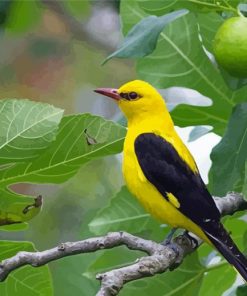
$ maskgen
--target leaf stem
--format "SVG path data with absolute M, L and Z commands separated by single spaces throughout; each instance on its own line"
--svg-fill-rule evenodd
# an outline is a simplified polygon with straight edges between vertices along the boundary
M 233 14 L 238 14 L 238 10 L 228 4 L 226 5 L 228 6 L 224 6 L 219 4 L 208 3 L 203 1 L 195 0 L 188 0 L 189 2 L 197 4 L 202 5 L 213 8 L 215 8 L 222 11 L 230 11 L 235 13 Z M 224 2 L 225 4 L 225 1 Z

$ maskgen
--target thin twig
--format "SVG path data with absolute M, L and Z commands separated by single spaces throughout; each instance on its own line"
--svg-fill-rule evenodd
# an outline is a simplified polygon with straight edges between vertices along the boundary
M 101 237 L 91 238 L 76 242 L 71 242 L 63 243 L 54 248 L 40 252 L 20 252 L 8 259 L 4 260 L 0 263 L 0 281 L 4 281 L 11 272 L 24 265 L 30 265 L 34 267 L 41 266 L 50 262 L 64 257 L 78 254 L 94 252 L 103 249 L 108 249 L 123 245 L 127 246 L 130 249 L 144 251 L 148 256 L 142 257 L 136 262 L 127 266 L 97 275 L 97 279 L 101 281 L 101 287 L 96 296 L 108 296 L 117 295 L 126 283 L 142 278 L 152 276 L 158 273 L 162 273 L 179 265 L 183 260 L 186 255 L 194 251 L 196 246 L 202 244 L 201 240 L 193 235 L 181 235 L 175 238 L 171 244 L 165 245 L 138 237 L 125 232 L 113 232 Z M 232 214 L 237 211 L 247 209 L 247 203 L 243 198 L 241 194 L 233 193 L 229 193 L 223 198 L 219 198 L 215 197 L 215 201 L 219 209 L 223 215 Z M 195 245 L 195 239 L 197 243 Z

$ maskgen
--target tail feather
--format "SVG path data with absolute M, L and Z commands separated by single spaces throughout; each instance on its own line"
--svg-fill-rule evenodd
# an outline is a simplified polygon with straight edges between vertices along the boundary
M 231 238 L 227 231 L 226 231 L 221 223 L 220 222 L 217 226 L 217 227 L 219 231 L 217 231 L 217 236 L 210 233 L 206 231 L 205 232 L 206 235 L 215 247 L 223 256 L 228 262 L 234 266 L 242 277 L 247 283 L 247 259 L 244 255 L 238 248 Z

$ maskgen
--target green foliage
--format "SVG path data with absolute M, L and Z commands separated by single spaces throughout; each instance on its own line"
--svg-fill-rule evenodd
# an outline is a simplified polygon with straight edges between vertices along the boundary
M 239 286 L 237 289 L 237 291 L 236 296 L 245 296 L 247 293 L 247 286 L 245 285 L 241 285 L 243 286 Z
M 67 180 L 77 172 L 80 166 L 95 158 L 117 153 L 121 151 L 126 130 L 121 126 L 109 121 L 107 121 L 102 118 L 88 114 L 77 115 L 65 116 L 62 120 L 55 140 L 42 155 L 31 162 L 27 162 L 8 167 L 0 171 L 0 185 L 4 184 L 6 187 L 10 184 L 21 182 L 44 183 L 61 183 Z M 95 143 L 90 143 L 89 137 L 95 140 Z
M 224 195 L 227 191 L 234 190 L 241 192 L 244 185 L 245 177 L 245 165 L 247 157 L 247 103 L 243 103 L 236 106 L 230 119 L 228 125 L 226 132 L 221 141 L 213 150 L 211 156 L 212 162 L 212 166 L 210 176 L 210 184 L 213 193 L 220 196 Z
M 212 162 L 209 186 L 215 194 L 222 195 L 231 189 L 247 193 L 246 133 L 247 119 L 247 79 L 237 79 L 230 76 L 217 66 L 212 55 L 212 44 L 216 31 L 226 18 L 236 14 L 239 1 L 190 0 L 178 1 L 122 0 L 120 6 L 123 33 L 126 37 L 118 50 L 107 58 L 117 57 L 136 58 L 137 79 L 144 79 L 161 89 L 177 86 L 192 89 L 211 99 L 212 104 L 207 106 L 184 100 L 169 100 L 168 105 L 172 108 L 172 115 L 176 124 L 182 126 L 195 126 L 190 136 L 190 140 L 195 140 L 210 130 L 202 125 L 211 126 L 213 131 L 223 137 L 220 143 L 214 148 L 211 156 Z M 55 183 L 60 184 L 68 180 L 77 173 L 81 166 L 92 160 L 121 152 L 126 131 L 123 126 L 94 115 L 86 114 L 71 115 L 62 117 L 62 110 L 46 104 L 36 103 L 26 100 L 2 100 L 0 104 L 0 222 L 1 230 L 16 231 L 27 229 L 27 222 L 40 212 L 41 202 L 32 197 L 15 193 L 12 185 L 22 183 Z M 218 254 L 212 251 L 211 247 L 203 245 L 196 253 L 187 257 L 183 264 L 176 270 L 128 284 L 120 294 L 125 295 L 158 295 L 220 296 L 234 284 L 237 275 L 233 268 L 221 259 L 218 263 L 209 263 Z M 163 227 L 141 208 L 125 186 L 101 209 L 96 214 L 97 200 L 93 200 L 94 208 L 83 219 L 83 236 L 102 235 L 109 231 L 123 230 L 157 241 L 162 241 L 169 228 Z M 95 274 L 102 271 L 123 266 L 135 261 L 143 253 L 130 251 L 122 247 L 82 257 L 70 258 L 55 263 L 60 273 L 54 272 L 53 278 L 58 283 L 62 278 L 73 284 L 65 290 L 59 285 L 57 294 L 84 291 L 88 295 L 95 294 L 97 287 L 95 283 Z M 5 283 L 0 283 L 0 295 L 53 295 L 51 278 L 48 267 L 34 268 L 28 266 L 13 272 Z M 37 1 L 18 1 L 13 2 L 11 6 L 0 6 L 4 13 L 3 23 L 7 32 L 24 33 L 30 30 L 39 23 L 43 12 Z M 246 223 L 239 214 L 223 220 L 241 249 L 246 249 L 247 243 Z M 0 241 L 0 260 L 5 259 L 20 251 L 35 250 L 30 242 L 22 242 Z M 62 1 L 64 7 L 71 17 L 81 19 L 89 8 L 89 1 Z M 246 287 L 239 286 L 233 293 L 239 296 L 246 295 Z M 190 12 L 183 16 L 184 9 Z M 71 211 L 66 203 L 66 212 Z M 39 54 L 40 46 L 34 50 Z M 69 276 L 66 268 L 71 268 Z M 7 17 L 4 8 L 9 10 Z M 244 0 L 241 7 L 245 9 Z M 82 180 L 83 184 L 89 180 Z
M 38 103 L 34 103 L 27 101 L 21 101 L 19 109 L 17 108 L 14 113 L 7 109 L 13 110 L 14 101 L 3 102 L 3 106 L 7 106 L 5 115 L 10 120 L 2 119 L 7 123 L 3 130 L 3 147 L 9 147 L 18 151 L 18 153 L 14 152 L 15 157 L 20 153 L 19 162 L 24 149 L 28 149 L 30 156 L 26 161 L 24 155 L 21 162 L 12 163 L 14 162 L 11 149 L 7 160 L 13 162 L 9 165 L 2 166 L 0 173 L 0 202 L 1 206 L 0 217 L 0 225 L 4 225 L 28 220 L 38 213 L 40 207 L 30 207 L 31 202 L 29 197 L 16 194 L 9 189 L 9 185 L 23 182 L 40 183 L 60 183 L 64 182 L 74 175 L 82 165 L 95 158 L 117 153 L 121 151 L 126 130 L 121 126 L 99 117 L 88 114 L 66 116 L 62 119 L 55 141 L 54 138 L 54 133 L 61 117 L 62 111 L 47 105 L 44 106 Z M 21 121 L 17 115 L 19 110 L 26 109 L 24 115 L 19 113 L 21 117 Z M 48 148 L 44 151 L 45 145 L 47 146 L 50 144 Z M 32 140 L 36 138 L 35 145 Z M 39 150 L 44 152 L 39 155 Z M 31 110 L 33 116 L 29 116 Z
M 143 19 L 132 28 L 125 37 L 124 41 L 116 51 L 109 56 L 107 58 L 103 63 L 107 62 L 110 59 L 114 57 L 124 58 L 133 57 L 143 57 L 153 52 L 154 48 L 155 49 L 158 38 L 161 32 L 167 24 L 180 17 L 184 15 L 189 12 L 186 10 L 180 10 L 160 17 L 154 16 L 149 16 Z
M 64 111 L 47 104 L 36 103 L 26 100 L 2 100 L 0 103 L 0 119 L 1 123 L 0 140 L 0 147 L 1 179 L 2 187 L 0 184 L 0 226 L 28 221 L 39 212 L 41 204 L 34 201 L 29 196 L 16 194 L 7 187 L 15 182 L 13 179 L 9 182 L 5 183 L 5 173 L 9 170 L 13 171 L 12 177 L 18 174 L 15 168 L 19 163 L 23 164 L 25 161 L 28 163 L 39 156 L 51 143 L 55 139 L 57 131 L 63 112 Z
M 141 208 L 139 203 L 134 199 L 133 201 L 133 196 L 129 192 L 126 187 L 123 187 L 111 200 L 110 204 L 101 210 L 99 212 L 93 220 L 89 224 L 89 230 L 98 235 L 104 233 L 111 231 L 117 231 L 121 229 L 123 231 L 130 231 L 133 233 L 137 233 L 142 231 L 146 229 L 147 224 L 150 219 L 150 215 Z
M 39 156 L 49 145 L 55 139 L 58 127 L 64 111 L 47 104 L 40 103 L 36 103 L 26 100 L 0 100 L 0 120 L 1 124 L 0 137 L 0 163 L 3 164 L 17 162 L 29 161 Z
M 89 228 L 91 232 L 97 235 L 104 233 L 115 231 L 124 231 L 139 234 L 147 238 L 158 240 L 162 241 L 166 235 L 169 230 L 165 225 L 160 226 L 159 222 L 155 220 L 152 216 L 143 209 L 139 203 L 135 198 L 128 190 L 126 186 L 123 186 L 118 193 L 112 197 L 110 203 L 100 210 L 90 222 L 89 224 Z
M 203 49 L 198 33 L 198 25 L 196 16 L 191 13 L 169 24 L 163 31 L 160 36 L 156 49 L 153 53 L 145 58 L 139 59 L 137 63 L 137 70 L 140 78 L 149 81 L 158 88 L 166 88 L 172 86 L 180 86 L 194 89 L 213 100 L 213 105 L 208 107 L 186 106 L 187 105 L 179 106 L 173 111 L 175 121 L 179 126 L 196 125 L 212 125 L 217 133 L 222 134 L 234 103 L 231 97 L 232 95 L 219 72 L 211 62 Z M 122 15 L 124 26 L 128 29 L 131 23 L 132 26 L 148 15 L 139 7 L 137 1 L 122 1 Z M 181 34 L 178 32 L 186 32 Z
M 19 295 L 34 296 L 38 295 L 43 296 L 52 296 L 53 292 L 52 281 L 49 270 L 47 266 L 36 268 L 30 266 L 26 266 L 18 270 L 11 273 L 5 282 L 0 284 L 0 293 L 2 296 L 13 295 Z M 15 255 L 18 251 L 27 251 L 31 252 L 36 250 L 30 242 L 0 241 L 0 261 L 1 261 Z

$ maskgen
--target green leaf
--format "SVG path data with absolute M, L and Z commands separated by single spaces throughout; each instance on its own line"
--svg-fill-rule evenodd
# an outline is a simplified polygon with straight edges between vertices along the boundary
M 9 13 L 10 7 L 11 9 L 11 4 L 12 4 L 11 0 L 5 0 L 0 2 L 0 27 L 3 27 L 7 18 L 7 17 Z
M 25 295 L 26 296 L 53 296 L 53 291 L 52 282 L 48 266 L 43 266 L 38 268 L 34 268 L 30 266 L 26 266 L 12 272 L 9 276 L 4 282 L 0 283 L 0 294 L 3 296 L 11 296 L 9 295 L 21 296 Z M 32 244 L 28 242 L 0 241 L 0 261 L 1 261 L 15 255 L 18 251 L 35 251 L 35 250 Z
M 244 179 L 242 192 L 245 198 L 247 198 L 247 160 L 245 163 L 245 174 Z
M 12 224 L 1 226 L 0 227 L 0 231 L 23 231 L 28 229 L 29 227 L 28 223 L 22 223 L 18 224 L 18 223 L 16 224 Z
M 240 2 L 235 0 L 231 1 L 227 0 L 228 4 L 230 4 L 234 7 L 229 7 L 224 0 L 220 0 L 216 2 L 215 0 L 181 0 L 177 1 L 177 0 L 166 1 L 158 0 L 154 1 L 146 0 L 137 0 L 139 5 L 145 12 L 154 14 L 161 15 L 176 9 L 186 8 L 191 11 L 201 13 L 201 12 L 206 13 L 212 12 L 230 11 L 232 15 L 233 13 L 236 14 L 237 12 L 235 8 L 238 4 Z
M 148 223 L 150 219 L 150 214 L 144 211 L 144 210 L 137 201 L 135 197 L 129 192 L 125 186 L 111 199 L 109 206 L 108 205 L 104 208 L 98 212 L 94 219 L 89 223 L 89 227 L 90 231 L 97 235 L 111 231 L 117 231 L 121 230 L 128 231 L 135 233 L 145 230 Z
M 212 46 L 215 35 L 217 31 L 223 22 L 224 20 L 221 15 L 215 12 L 211 12 L 209 13 L 198 13 L 197 16 L 197 20 L 199 27 L 199 32 L 202 39 L 202 42 L 206 49 L 212 53 L 213 53 L 213 48 Z
M 247 286 L 245 285 L 240 286 L 238 287 L 236 292 L 236 296 L 246 296 L 247 294 Z
M 188 143 L 189 142 L 190 142 L 194 141 L 210 132 L 213 129 L 210 127 L 201 126 L 197 126 L 193 128 L 189 135 Z
M 222 296 L 226 290 L 228 290 L 236 280 L 236 273 L 233 268 L 230 264 L 226 263 L 221 266 L 220 263 L 218 268 L 216 263 L 216 268 L 211 270 L 209 266 L 203 280 L 202 286 L 201 288 L 198 296 L 206 296 L 211 295 L 218 296 Z
M 6 189 L 0 189 L 0 226 L 9 225 L 17 223 L 20 223 L 28 221 L 38 214 L 41 209 L 42 203 L 42 199 L 38 197 L 34 199 L 30 196 L 17 194 Z M 14 227 L 13 225 L 12 230 L 18 230 L 23 229 L 27 225 L 21 225 Z
M 221 141 L 213 150 L 211 154 L 211 158 L 213 163 L 211 168 L 209 177 L 210 183 L 210 187 L 213 193 L 214 194 L 222 196 L 229 191 L 241 191 L 243 187 L 245 170 L 245 164 L 247 157 L 247 103 L 243 103 L 236 106 L 234 110 L 230 120 L 225 134 Z
M 28 161 L 39 156 L 55 139 L 59 123 L 62 117 L 63 111 L 62 109 L 56 108 L 48 104 L 33 102 L 28 100 L 12 99 L 0 100 L 0 120 L 1 124 L 0 135 L 0 164 Z
M 131 29 L 126 36 L 123 42 L 118 49 L 104 60 L 103 64 L 109 60 L 114 57 L 123 58 L 132 58 L 143 57 L 153 52 L 156 46 L 159 35 L 166 25 L 178 18 L 188 13 L 188 10 L 179 10 L 160 17 L 152 15 L 144 18 Z
M 9 13 L 6 22 L 5 27 L 8 33 L 21 33 L 25 32 L 29 30 L 33 30 L 40 20 L 42 11 L 38 5 L 38 1 L 28 1 L 16 0 L 11 4 Z M 29 12 L 31 11 L 32 13 Z
M 139 60 L 137 64 L 137 70 L 139 78 L 148 81 L 158 88 L 167 88 L 175 85 L 177 86 L 195 89 L 200 93 L 205 96 L 212 99 L 214 105 L 206 107 L 179 105 L 172 113 L 176 124 L 181 126 L 196 125 L 210 125 L 214 127 L 214 131 L 219 134 L 223 133 L 233 105 L 232 93 L 227 87 L 217 68 L 212 64 L 202 47 L 198 34 L 198 27 L 197 20 L 194 14 L 191 13 L 178 19 L 166 26 L 161 34 L 155 50 L 152 54 Z M 129 28 L 147 16 L 140 8 L 135 0 L 130 1 L 123 1 L 121 5 L 121 13 L 124 26 L 124 33 Z
M 0 225 L 3 225 L 26 221 L 30 219 L 39 212 L 41 204 L 35 202 L 29 197 L 16 194 L 8 189 L 10 185 L 22 182 L 37 183 L 61 183 L 67 180 L 75 174 L 81 166 L 93 159 L 121 152 L 126 130 L 125 128 L 110 121 L 105 120 L 100 117 L 86 114 L 74 115 L 64 117 L 61 122 L 56 139 L 45 151 L 40 157 L 36 158 L 30 162 L 18 163 L 8 166 L 3 166 L 0 171 L 0 189 L 0 206 Z
M 40 157 L 28 163 L 19 164 L 0 170 L 0 185 L 7 185 L 22 182 L 45 183 L 61 183 L 67 180 L 77 172 L 80 166 L 95 158 L 101 157 L 118 153 L 122 151 L 123 142 L 126 132 L 125 128 L 110 121 L 105 120 L 100 117 L 88 114 L 74 115 L 63 117 L 58 132 L 56 139 Z

